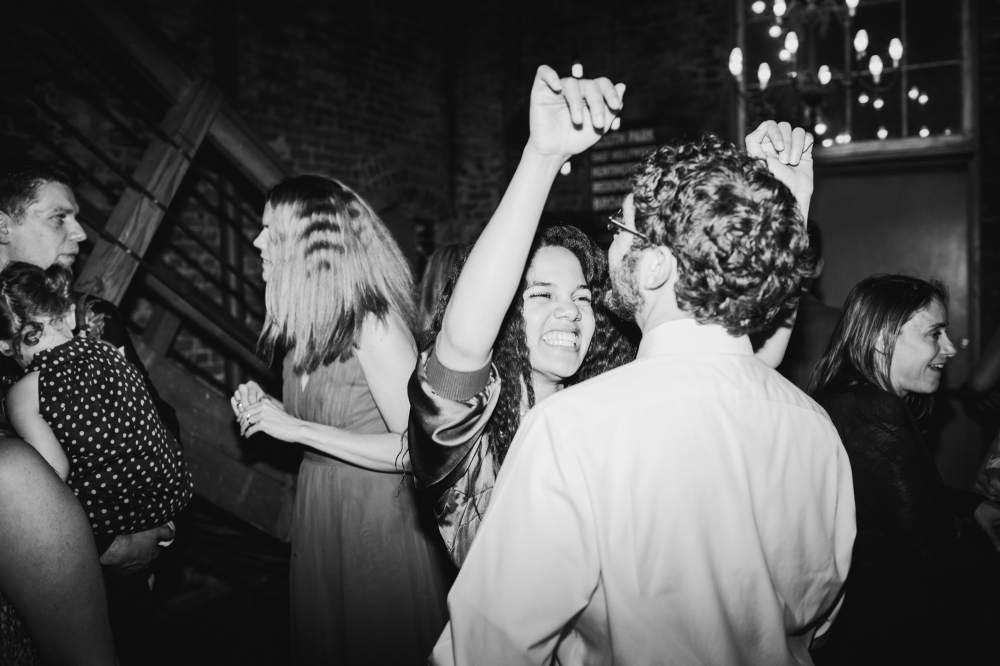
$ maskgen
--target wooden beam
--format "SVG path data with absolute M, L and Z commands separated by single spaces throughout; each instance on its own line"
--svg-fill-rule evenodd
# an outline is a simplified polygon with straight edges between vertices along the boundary
M 289 541 L 297 478 L 295 474 L 279 470 L 263 462 L 248 464 L 243 461 L 241 440 L 228 397 L 190 374 L 178 364 L 165 358 L 140 341 L 135 341 L 136 348 L 161 396 L 176 409 L 180 421 L 185 460 L 194 478 L 195 494 L 282 541 Z
M 156 305 L 143 333 L 143 342 L 159 355 L 166 356 L 180 327 L 181 321 L 178 316 L 162 305 Z
M 178 64 L 152 40 L 145 38 L 142 30 L 130 20 L 109 0 L 80 0 L 82 4 L 103 28 L 116 46 L 138 69 L 164 93 L 170 103 L 177 104 L 184 98 L 195 79 Z M 274 151 L 251 130 L 235 110 L 227 104 L 223 104 L 220 112 L 210 127 L 209 140 L 248 178 L 264 192 L 284 177 L 293 172 Z
M 163 208 L 169 206 L 190 166 L 189 156 L 197 150 L 219 110 L 222 99 L 218 90 L 205 82 L 200 82 L 191 89 L 186 100 L 168 112 L 160 128 L 180 147 L 154 137 L 132 178 L 145 192 L 138 191 L 131 186 L 125 190 L 105 226 L 105 231 L 138 256 L 143 256 L 158 228 L 165 213 Z M 91 254 L 76 283 L 77 289 L 119 304 L 138 266 L 134 258 L 117 245 L 101 239 Z

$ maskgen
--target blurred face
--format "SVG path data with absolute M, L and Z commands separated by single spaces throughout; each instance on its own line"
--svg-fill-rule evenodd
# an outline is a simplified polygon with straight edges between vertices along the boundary
M 591 302 L 592 295 L 584 277 L 580 263 L 572 252 L 562 247 L 544 247 L 537 252 L 527 273 L 527 286 L 522 295 L 526 339 L 536 383 L 540 380 L 558 384 L 578 371 L 586 355 L 595 327 L 595 320 Z
M 262 262 L 262 278 L 264 282 L 268 281 L 271 275 L 272 269 L 272 265 L 269 252 L 270 250 L 270 228 L 273 221 L 275 213 L 272 207 L 268 205 L 265 209 L 263 216 L 263 228 L 253 242 L 253 245 L 260 250 Z
M 6 231 L 3 248 L 3 256 L 7 262 L 16 261 L 31 263 L 44 269 L 58 263 L 67 267 L 71 267 L 79 251 L 79 243 L 85 239 L 86 235 L 77 219 L 79 208 L 72 190 L 62 183 L 50 182 L 38 187 L 36 202 L 27 208 L 22 218 L 16 221 L 4 216 Z
M 631 252 L 632 244 L 637 237 L 625 231 L 617 231 L 609 250 L 609 267 L 612 289 L 607 298 L 607 305 L 620 317 L 626 320 L 634 320 L 636 314 L 642 305 L 642 295 L 637 286 L 635 273 L 639 255 Z M 624 199 L 622 213 L 623 217 L 622 221 L 628 229 L 635 229 L 635 212 L 631 193 Z
M 939 387 L 944 367 L 956 351 L 945 330 L 948 324 L 947 312 L 942 302 L 935 298 L 926 308 L 916 313 L 904 324 L 896 341 L 890 365 L 890 382 L 895 392 L 901 397 L 911 392 L 922 394 L 933 394 Z

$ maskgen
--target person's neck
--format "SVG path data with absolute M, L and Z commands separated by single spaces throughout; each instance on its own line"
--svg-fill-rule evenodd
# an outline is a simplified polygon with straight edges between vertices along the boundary
M 562 382 L 555 382 L 541 374 L 533 371 L 532 376 L 534 395 L 534 402 L 536 405 L 546 398 L 552 395 L 563 388 Z M 523 404 L 527 407 L 527 393 L 522 385 Z
M 684 319 L 694 319 L 693 315 L 680 309 L 677 305 L 675 298 L 656 300 L 640 310 L 636 315 L 636 323 L 643 334 L 661 324 Z

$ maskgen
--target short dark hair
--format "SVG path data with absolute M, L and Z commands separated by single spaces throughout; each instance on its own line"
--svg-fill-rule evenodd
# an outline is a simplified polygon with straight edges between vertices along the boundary
M 947 307 L 949 299 L 947 287 L 940 281 L 928 281 L 904 275 L 879 274 L 867 278 L 856 284 L 848 296 L 839 320 L 823 356 L 817 364 L 812 375 L 808 391 L 815 399 L 855 384 L 866 382 L 893 394 L 889 372 L 894 348 L 902 328 L 915 314 L 928 307 L 935 298 Z M 929 397 L 911 393 L 906 398 L 918 414 L 929 409 Z
M 675 288 L 678 305 L 701 323 L 721 324 L 733 336 L 764 330 L 781 312 L 795 306 L 803 283 L 814 275 L 815 259 L 808 251 L 807 231 L 796 201 L 790 190 L 769 172 L 765 163 L 713 135 L 706 135 L 697 140 L 662 146 L 648 155 L 638 167 L 632 184 L 636 229 L 646 234 L 652 244 L 668 246 L 678 263 L 678 279 Z M 636 252 L 649 245 L 633 242 Z
M 47 183 L 58 182 L 71 188 L 76 185 L 76 175 L 71 169 L 51 163 L 36 161 L 27 161 L 0 171 L 0 212 L 7 214 L 16 222 L 22 218 L 27 208 L 37 201 L 38 190 Z

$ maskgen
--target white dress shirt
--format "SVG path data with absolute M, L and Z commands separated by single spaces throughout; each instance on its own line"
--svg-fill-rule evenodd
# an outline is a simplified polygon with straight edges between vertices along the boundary
M 636 361 L 552 396 L 527 415 L 502 467 L 489 510 L 449 596 L 450 620 L 431 658 L 435 664 L 549 664 L 556 652 L 560 664 L 759 664 L 769 666 L 812 663 L 807 650 L 811 635 L 792 636 L 831 606 L 848 573 L 856 530 L 851 469 L 836 431 L 823 409 L 781 376 L 754 357 L 748 337 L 730 337 L 722 327 L 681 320 L 659 325 L 644 335 Z

